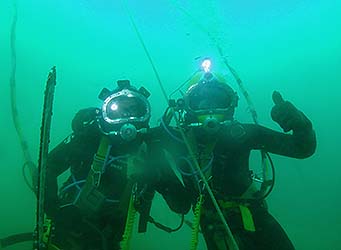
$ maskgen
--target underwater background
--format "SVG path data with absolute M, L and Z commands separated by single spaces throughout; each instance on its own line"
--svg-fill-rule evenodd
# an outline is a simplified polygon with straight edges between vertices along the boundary
M 270 96 L 274 90 L 280 91 L 284 99 L 291 101 L 311 119 L 317 134 L 318 149 L 312 157 L 302 161 L 273 155 L 277 174 L 275 188 L 268 199 L 269 209 L 285 229 L 298 250 L 341 250 L 341 166 L 340 162 L 341 86 L 341 0 L 261 0 L 257 1 L 245 0 L 184 0 L 180 1 L 164 0 L 126 0 L 127 6 L 136 23 L 168 94 L 178 87 L 197 69 L 202 58 L 209 57 L 213 60 L 213 70 L 223 73 L 235 90 L 240 91 L 229 71 L 224 66 L 216 48 L 217 43 L 221 46 L 230 64 L 237 70 L 255 105 L 262 125 L 278 130 L 281 128 L 271 120 L 270 111 L 273 104 Z M 103 87 L 113 88 L 117 79 L 130 79 L 133 85 L 146 87 L 151 93 L 152 117 L 151 125 L 155 126 L 166 107 L 166 103 L 151 66 L 134 30 L 123 2 L 118 0 L 79 0 L 67 1 L 17 0 L 18 15 L 16 44 L 17 56 L 17 105 L 20 120 L 32 157 L 37 158 L 38 154 L 42 104 L 46 78 L 51 67 L 57 65 L 57 79 L 51 135 L 50 150 L 71 132 L 71 121 L 75 113 L 82 108 L 101 105 L 97 95 Z M 23 156 L 11 116 L 9 77 L 11 70 L 10 33 L 14 10 L 11 0 L 0 0 L 0 136 L 1 140 L 0 147 L 0 239 L 16 233 L 33 231 L 35 221 L 35 197 L 25 184 L 22 173 Z M 147 234 L 133 234 L 132 250 L 148 249 L 155 250 L 188 249 L 191 237 L 190 229 L 185 225 L 179 232 L 168 234 L 149 225 Z M 171 212 L 160 198 L 156 196 L 151 213 L 154 218 L 167 225 L 176 227 L 181 219 Z M 252 121 L 242 94 L 238 91 L 240 98 L 236 118 L 243 123 Z M 30 249 L 31 243 L 25 243 L 7 248 L 15 250 Z M 252 157 L 251 165 L 259 165 L 259 157 L 256 152 Z M 205 249 L 202 237 L 198 249 Z

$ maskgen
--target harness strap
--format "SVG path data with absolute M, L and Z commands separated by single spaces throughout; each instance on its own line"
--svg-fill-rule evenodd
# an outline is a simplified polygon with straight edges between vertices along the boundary
M 100 184 L 102 172 L 110 142 L 108 136 L 102 136 L 97 152 L 94 157 L 94 159 L 87 177 L 78 198 L 73 203 L 85 214 L 92 214 L 99 210 L 105 201 L 105 196 L 97 189 Z
M 103 136 L 101 139 L 99 147 L 92 164 L 91 169 L 88 175 L 87 182 L 89 177 L 90 184 L 91 183 L 97 187 L 99 186 L 102 172 L 104 163 L 105 163 L 106 155 L 108 150 L 109 144 L 109 139 L 107 136 Z
M 257 231 L 255 229 L 255 227 L 253 217 L 251 212 L 247 205 L 246 205 L 236 202 L 227 201 L 219 200 L 218 202 L 223 209 L 226 210 L 233 208 L 239 208 L 241 214 L 243 225 L 245 230 L 253 232 Z

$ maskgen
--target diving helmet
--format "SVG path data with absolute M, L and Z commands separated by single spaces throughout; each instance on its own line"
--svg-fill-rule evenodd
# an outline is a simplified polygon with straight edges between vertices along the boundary
M 194 83 L 189 87 L 184 96 L 186 115 L 185 119 L 187 124 L 200 124 L 208 130 L 214 132 L 220 123 L 233 120 L 234 110 L 238 103 L 238 95 L 233 90 L 220 75 L 205 71 L 196 83 Z
M 112 136 L 118 136 L 125 141 L 130 141 L 134 140 L 139 132 L 144 132 L 149 126 L 148 124 L 150 119 L 151 113 L 150 103 L 147 99 L 151 94 L 144 88 L 137 89 L 131 85 L 129 80 L 117 80 L 118 87 L 115 90 L 111 91 L 105 88 L 100 92 L 99 98 L 104 101 L 101 108 L 101 114 L 100 127 L 103 133 Z

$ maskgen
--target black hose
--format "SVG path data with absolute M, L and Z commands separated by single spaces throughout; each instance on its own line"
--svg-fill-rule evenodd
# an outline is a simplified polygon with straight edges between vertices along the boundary
M 169 233 L 172 233 L 178 231 L 183 226 L 184 222 L 184 216 L 182 213 L 181 217 L 181 221 L 179 225 L 177 225 L 179 226 L 173 229 L 160 223 L 155 221 L 150 215 L 148 219 L 148 220 L 151 224 L 152 223 L 158 228 Z
M 268 159 L 269 160 L 272 172 L 272 180 L 269 182 L 271 182 L 270 187 L 266 193 L 257 199 L 262 200 L 263 200 L 269 196 L 273 189 L 275 184 L 275 169 L 273 161 L 269 153 L 267 152 L 265 152 L 265 154 Z M 263 183 L 263 185 L 268 185 L 268 183 Z
M 0 239 L 0 247 L 1 249 L 7 247 L 8 247 L 15 244 L 24 242 L 29 241 L 33 241 L 33 233 L 31 232 L 27 232 L 29 233 L 21 233 L 9 236 L 2 239 Z

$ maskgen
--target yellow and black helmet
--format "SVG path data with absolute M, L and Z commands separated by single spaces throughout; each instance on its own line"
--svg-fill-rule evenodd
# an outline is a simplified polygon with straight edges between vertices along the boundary
M 184 96 L 185 105 L 185 109 L 187 113 L 187 122 L 198 122 L 200 123 L 208 117 L 213 117 L 220 122 L 228 120 L 233 120 L 234 110 L 238 103 L 238 94 L 227 84 L 225 79 L 220 74 L 209 72 L 204 73 L 200 72 L 190 81 L 190 85 Z

